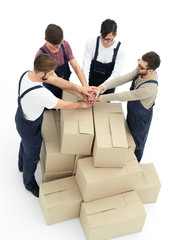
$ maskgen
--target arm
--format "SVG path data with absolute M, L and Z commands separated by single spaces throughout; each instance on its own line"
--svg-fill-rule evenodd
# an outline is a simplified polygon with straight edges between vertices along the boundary
M 54 75 L 49 77 L 45 82 L 56 86 L 64 90 L 69 91 L 73 91 L 74 94 L 84 94 L 88 96 L 90 96 L 90 92 L 91 92 L 98 89 L 97 87 L 83 87 L 75 84 L 63 79 L 58 77 L 54 74 Z
M 99 99 L 101 102 L 110 101 L 118 101 L 122 102 L 129 101 L 143 100 L 150 99 L 154 99 L 156 95 L 157 91 L 157 86 L 156 84 L 152 84 L 148 83 L 150 84 L 145 84 L 140 87 L 137 89 L 130 91 L 125 91 L 120 93 L 116 93 L 103 95 L 100 96 Z
M 59 98 L 57 104 L 53 107 L 56 109 L 70 110 L 74 110 L 80 108 L 87 108 L 91 106 L 92 105 L 87 104 L 84 102 L 76 102 L 64 101 L 60 99 Z
M 83 87 L 84 85 L 84 87 L 87 86 L 87 84 L 84 74 L 81 69 L 79 65 L 75 59 L 73 59 L 69 61 L 71 65 L 79 79 Z
M 109 81 L 104 83 L 105 84 L 103 84 L 98 87 L 102 87 L 102 90 L 105 90 L 117 87 L 118 86 L 122 85 L 130 81 L 132 81 L 132 80 L 137 73 L 137 72 L 136 68 L 135 70 L 129 73 L 122 76 L 119 76 Z
M 82 69 L 86 79 L 88 82 L 89 76 L 89 74 L 91 63 L 94 57 L 94 53 L 96 45 L 96 38 L 95 40 L 89 39 L 86 44 L 84 52 L 83 61 Z

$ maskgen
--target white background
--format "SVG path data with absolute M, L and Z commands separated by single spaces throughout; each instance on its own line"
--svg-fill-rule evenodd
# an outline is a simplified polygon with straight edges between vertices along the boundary
M 47 25 L 53 23 L 61 26 L 64 31 L 64 37 L 71 45 L 75 57 L 81 67 L 83 58 L 83 53 L 86 41 L 89 37 L 99 35 L 101 22 L 108 18 L 114 19 L 118 25 L 118 36 L 127 52 L 124 68 L 122 74 L 129 72 L 136 67 L 137 61 L 144 53 L 151 50 L 155 51 L 160 55 L 162 62 L 158 70 L 159 80 L 159 92 L 154 110 L 154 114 L 150 132 L 143 158 L 142 163 L 153 162 L 160 178 L 162 186 L 157 203 L 145 205 L 147 216 L 143 231 L 140 233 L 118 238 L 122 240 L 138 240 L 177 239 L 178 235 L 177 230 L 178 199 L 177 192 L 178 175 L 177 138 L 177 94 L 178 84 L 177 73 L 178 65 L 177 56 L 178 52 L 177 15 L 177 0 L 161 1 L 151 0 L 147 1 L 141 0 L 114 0 L 108 1 L 92 0 L 88 1 L 76 0 L 56 1 L 34 0 L 28 1 L 20 0 L 12 1 L 7 0 L 0 4 L 0 108 L 1 112 L 0 119 L 0 159 L 1 163 L 0 174 L 1 193 L 0 202 L 0 235 L 2 240 L 29 240 L 33 239 L 72 240 L 84 240 L 85 238 L 78 218 L 50 226 L 46 225 L 38 200 L 24 188 L 22 181 L 22 174 L 18 172 L 17 163 L 18 148 L 20 140 L 15 128 L 14 117 L 17 105 L 17 89 L 20 76 L 25 70 L 32 69 L 34 57 L 37 51 L 44 43 L 44 32 Z M 39 165 L 36 176 L 39 183 L 41 183 L 41 174 Z M 130 87 L 128 85 L 117 89 L 117 91 L 126 90 Z M 74 73 L 70 79 L 79 85 Z

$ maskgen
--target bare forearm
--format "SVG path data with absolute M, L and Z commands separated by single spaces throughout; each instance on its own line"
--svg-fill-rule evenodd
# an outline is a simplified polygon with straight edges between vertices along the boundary
M 74 110 L 80 108 L 87 108 L 88 106 L 83 102 L 77 102 L 63 101 L 59 99 L 57 105 L 53 108 L 57 109 L 68 110 Z
M 60 78 L 56 76 L 52 76 L 48 78 L 45 82 L 56 86 L 62 89 L 68 91 L 66 90 L 80 91 L 80 89 L 81 87 L 64 79 Z

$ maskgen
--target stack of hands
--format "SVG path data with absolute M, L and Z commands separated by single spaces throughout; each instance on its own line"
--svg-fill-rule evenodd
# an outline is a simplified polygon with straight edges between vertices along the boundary
M 92 86 L 90 87 L 83 87 L 81 88 L 82 92 L 81 90 L 81 95 L 80 97 L 83 102 L 86 102 L 84 103 L 88 106 L 86 107 L 89 107 L 94 105 L 96 101 L 99 101 L 99 95 L 101 90 L 98 88 L 100 87 L 96 87 Z

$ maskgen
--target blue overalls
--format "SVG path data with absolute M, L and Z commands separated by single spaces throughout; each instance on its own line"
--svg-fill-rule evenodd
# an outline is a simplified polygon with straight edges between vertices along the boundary
M 144 149 L 148 134 L 152 118 L 153 112 L 153 108 L 154 104 L 148 109 L 147 109 L 141 104 L 140 100 L 135 100 L 137 101 L 128 101 L 127 106 L 127 122 L 134 140 L 136 145 L 135 154 L 137 158 L 138 162 L 140 162 L 143 154 Z M 158 85 L 158 82 L 155 80 L 147 80 L 149 81 L 140 84 L 136 89 L 138 89 L 141 85 L 145 84 L 154 83 Z M 133 80 L 132 83 L 130 90 L 133 91 L 135 82 L 139 75 L 136 75 Z
M 58 66 L 55 71 L 55 72 L 57 75 L 59 77 L 69 81 L 69 80 L 71 73 L 68 62 L 66 53 L 64 47 L 64 46 L 62 43 L 61 46 L 63 52 L 64 60 L 64 64 L 60 66 Z M 62 99 L 62 89 L 53 85 L 47 83 L 43 83 L 44 86 L 48 89 L 58 98 Z M 46 49 L 41 48 L 39 49 L 45 54 L 49 54 L 44 50 Z
M 99 42 L 100 38 L 98 35 L 97 40 L 95 52 L 94 58 L 91 63 L 89 77 L 89 86 L 98 86 L 107 80 L 111 75 L 114 68 L 115 62 L 116 57 L 121 43 L 119 42 L 114 50 L 112 61 L 113 62 L 107 63 L 102 63 L 96 60 L 98 55 L 99 46 Z M 110 89 L 104 92 L 105 93 L 103 94 L 114 93 L 115 89 L 115 88 L 111 89 Z
M 43 117 L 43 113 L 35 120 L 33 121 L 27 120 L 24 116 L 22 109 L 21 103 L 21 99 L 27 94 L 31 91 L 43 87 L 40 85 L 27 89 L 24 93 L 20 95 L 20 91 L 21 83 L 23 76 L 29 72 L 27 70 L 21 77 L 19 82 L 18 97 L 18 106 L 17 111 L 15 117 L 15 121 L 17 130 L 21 138 L 21 140 L 19 152 L 19 158 L 18 162 L 19 170 L 24 172 L 23 173 L 23 181 L 25 186 L 29 191 L 33 190 L 38 189 L 38 185 L 35 179 L 34 175 L 39 159 L 39 157 L 42 141 L 41 129 Z

